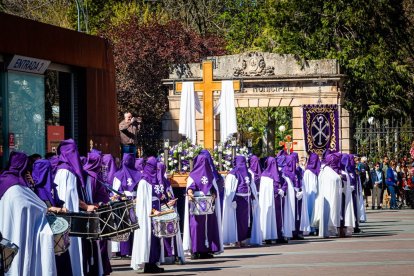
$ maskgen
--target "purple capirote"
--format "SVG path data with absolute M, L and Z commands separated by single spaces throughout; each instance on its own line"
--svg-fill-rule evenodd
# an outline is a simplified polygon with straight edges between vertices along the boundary
M 75 142 L 71 138 L 67 140 L 63 140 L 58 147 L 57 151 L 59 158 L 58 164 L 57 166 L 57 170 L 61 169 L 65 169 L 71 172 L 76 176 L 77 180 L 81 185 L 84 189 L 86 186 L 84 171 L 82 167 L 79 154 Z
M 0 200 L 6 191 L 11 187 L 15 185 L 19 185 L 27 187 L 27 183 L 24 176 L 26 172 L 28 164 L 28 157 L 25 153 L 21 152 L 14 151 L 10 153 L 9 159 L 9 163 L 5 170 L 1 173 L 0 178 Z
M 308 170 L 309 170 L 317 176 L 319 175 L 321 163 L 319 158 L 318 154 L 314 153 L 310 153 L 306 168 Z

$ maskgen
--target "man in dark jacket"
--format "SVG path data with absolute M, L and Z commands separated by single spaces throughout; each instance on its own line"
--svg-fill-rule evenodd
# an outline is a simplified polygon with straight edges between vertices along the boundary
M 384 174 L 380 167 L 380 163 L 376 163 L 375 166 L 374 170 L 371 171 L 371 178 L 373 186 L 372 193 L 372 209 L 374 210 L 376 206 L 378 208 L 376 209 L 381 209 L 380 203 L 382 191 L 384 187 L 385 179 Z

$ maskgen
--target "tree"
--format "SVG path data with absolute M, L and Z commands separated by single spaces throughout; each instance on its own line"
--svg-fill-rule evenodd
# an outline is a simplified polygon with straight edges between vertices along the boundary
M 168 77 L 170 67 L 174 64 L 183 64 L 197 61 L 206 56 L 223 54 L 223 41 L 213 36 L 202 37 L 195 32 L 185 27 L 177 21 L 170 21 L 160 24 L 156 18 L 143 23 L 137 16 L 131 16 L 123 23 L 112 26 L 103 34 L 113 43 L 118 95 L 119 114 L 120 120 L 124 111 L 128 110 L 143 118 L 143 144 L 146 154 L 156 154 L 159 147 L 159 141 L 161 137 L 161 122 L 163 114 L 168 110 L 167 93 L 160 80 Z
M 343 1 L 325 1 L 321 0 L 307 1 L 303 0 L 281 1 L 274 0 L 265 17 L 267 33 L 262 35 L 261 48 L 275 52 L 293 54 L 303 61 L 310 59 L 334 58 L 338 60 L 343 71 L 347 76 L 344 86 L 346 107 L 353 114 L 360 117 L 368 115 L 379 117 L 385 117 L 407 115 L 412 106 L 414 96 L 413 91 L 412 67 L 406 62 L 413 56 L 412 45 L 408 31 L 409 22 L 402 11 L 402 1 L 381 0 L 357 1 L 353 0 Z

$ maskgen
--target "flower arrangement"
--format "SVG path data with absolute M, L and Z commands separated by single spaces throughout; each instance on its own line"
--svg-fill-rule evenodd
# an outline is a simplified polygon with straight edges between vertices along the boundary
M 219 171 L 220 167 L 220 163 L 219 152 L 222 151 L 222 155 L 221 162 L 224 171 L 229 171 L 233 168 L 232 151 L 232 147 L 230 142 L 226 141 L 225 143 L 220 143 L 219 145 L 215 146 L 212 156 L 213 156 L 214 164 Z M 244 155 L 247 159 L 253 154 L 251 154 L 246 146 L 242 147 L 238 146 L 236 146 L 236 155 Z
M 200 152 L 203 148 L 198 145 L 194 145 L 188 140 L 184 140 L 169 148 L 168 163 L 168 171 L 172 172 L 181 173 L 190 172 L 190 160 L 194 159 Z M 161 154 L 161 159 L 164 160 L 164 154 Z
M 410 152 L 411 158 L 414 159 L 414 140 L 411 145 Z

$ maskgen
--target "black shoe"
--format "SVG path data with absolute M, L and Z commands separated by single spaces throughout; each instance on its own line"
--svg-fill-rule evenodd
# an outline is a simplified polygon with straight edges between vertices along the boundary
M 371 210 L 375 210 L 375 207 L 374 206 L 370 207 L 373 209 Z
M 198 253 L 194 253 L 192 254 L 191 255 L 191 260 L 196 260 L 200 258 L 199 254 Z
M 272 244 L 272 241 L 270 240 L 265 240 L 265 244 L 270 245 Z
M 380 206 L 377 207 L 378 211 L 379 210 L 383 208 Z
M 276 243 L 279 244 L 287 244 L 288 242 L 288 240 L 283 238 L 280 238 L 276 240 Z
M 202 259 L 210 259 L 215 257 L 210 253 L 200 253 L 200 254 L 199 258 Z
M 354 233 L 361 233 L 361 229 L 359 228 L 354 228 Z
M 146 263 L 144 267 L 144 273 L 162 273 L 164 272 L 164 268 L 161 268 L 156 265 L 157 264 L 152 264 Z

